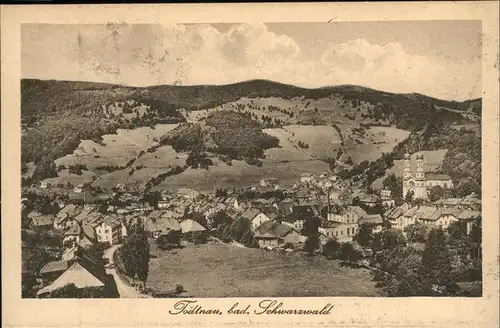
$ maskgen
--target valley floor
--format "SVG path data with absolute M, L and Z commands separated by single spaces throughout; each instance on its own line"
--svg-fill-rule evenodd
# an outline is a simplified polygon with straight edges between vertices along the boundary
M 185 295 L 191 297 L 290 297 L 323 296 L 379 296 L 379 292 L 375 287 L 369 272 L 364 269 L 341 268 L 337 260 L 328 260 L 322 256 L 309 257 L 301 253 L 280 254 L 273 251 L 267 251 L 260 249 L 250 249 L 224 244 L 207 244 L 195 246 L 190 245 L 180 249 L 165 251 L 158 249 L 153 241 L 151 245 L 151 255 L 149 277 L 147 283 L 149 287 L 159 291 L 164 290 L 170 290 L 177 284 L 182 285 L 186 291 Z

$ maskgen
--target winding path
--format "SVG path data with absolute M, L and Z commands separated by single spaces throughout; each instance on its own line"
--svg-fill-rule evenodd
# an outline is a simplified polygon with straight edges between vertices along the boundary
M 115 281 L 117 286 L 118 293 L 120 294 L 120 298 L 149 298 L 149 296 L 142 294 L 134 288 L 132 287 L 117 274 L 115 268 L 107 268 L 106 271 L 109 274 L 113 275 Z M 113 256 L 114 252 L 122 245 L 114 245 L 104 251 L 103 258 L 108 259 L 110 263 L 114 263 Z

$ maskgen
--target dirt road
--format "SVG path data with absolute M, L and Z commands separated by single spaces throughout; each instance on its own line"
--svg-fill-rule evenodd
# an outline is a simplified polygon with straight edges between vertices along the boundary
M 118 293 L 120 294 L 120 298 L 149 298 L 149 296 L 142 294 L 134 288 L 132 287 L 117 274 L 115 268 L 109 269 L 107 267 L 106 272 L 109 274 L 113 275 L 115 281 L 117 286 Z M 114 263 L 113 256 L 114 252 L 118 249 L 120 245 L 113 245 L 113 246 L 104 251 L 103 258 L 107 258 L 109 261 L 109 263 Z

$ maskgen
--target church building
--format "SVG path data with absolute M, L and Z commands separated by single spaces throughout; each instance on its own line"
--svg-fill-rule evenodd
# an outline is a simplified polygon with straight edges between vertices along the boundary
M 428 195 L 428 190 L 435 186 L 440 186 L 444 189 L 451 188 L 453 187 L 453 183 L 450 177 L 446 174 L 426 173 L 424 171 L 424 156 L 421 154 L 416 154 L 417 165 L 415 175 L 412 174 L 410 154 L 406 153 L 404 157 L 403 186 L 403 197 L 406 197 L 408 192 L 413 192 L 413 199 L 427 199 Z

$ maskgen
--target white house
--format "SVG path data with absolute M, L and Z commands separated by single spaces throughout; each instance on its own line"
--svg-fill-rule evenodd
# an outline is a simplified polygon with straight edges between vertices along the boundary
M 358 227 L 358 223 L 347 223 L 328 221 L 323 224 L 318 229 L 319 233 L 324 234 L 328 238 L 336 238 L 340 242 L 348 242 L 352 241 L 353 236 L 357 233 Z
M 357 206 L 348 206 L 346 210 L 343 214 L 341 220 L 341 222 L 346 223 L 355 223 L 357 224 L 359 220 L 367 215 L 366 211 L 364 211 L 361 207 Z
M 162 200 L 158 201 L 158 205 L 157 203 L 159 209 L 165 209 L 171 206 L 171 202 L 169 201 Z
M 63 239 L 63 244 L 65 244 L 69 242 L 73 242 L 73 244 L 75 244 L 79 242 L 82 234 L 82 230 L 79 224 L 77 223 L 70 227 L 70 229 L 65 232 Z
M 78 184 L 73 190 L 74 193 L 82 193 L 84 190 L 84 184 Z
M 199 195 L 199 191 L 198 193 L 196 190 L 188 188 L 180 188 L 177 190 L 177 194 L 182 197 L 192 200 L 196 199 Z
M 300 182 L 302 183 L 306 183 L 310 182 L 315 178 L 314 174 L 310 173 L 304 173 L 301 175 Z
M 111 215 L 104 218 L 95 228 L 96 235 L 99 242 L 108 242 L 112 245 L 120 243 L 122 238 L 122 225 L 118 218 Z
M 262 223 L 269 221 L 271 221 L 271 219 L 269 216 L 262 212 L 261 212 L 255 216 L 250 222 L 251 222 L 251 229 L 254 230 L 259 227 Z
M 431 217 L 431 221 L 435 221 L 434 222 L 435 225 L 443 228 L 444 229 L 448 228 L 453 222 L 457 222 L 459 219 L 458 220 L 459 215 L 462 211 L 460 209 L 450 208 L 441 208 L 439 209 L 438 209 L 433 213 Z

